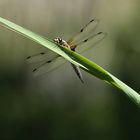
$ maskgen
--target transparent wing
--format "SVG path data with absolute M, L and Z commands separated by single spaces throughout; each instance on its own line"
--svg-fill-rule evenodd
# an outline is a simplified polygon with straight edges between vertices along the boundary
M 67 61 L 60 56 L 58 56 L 52 59 L 53 60 L 48 60 L 41 62 L 35 64 L 33 70 L 32 71 L 35 76 L 42 75 L 46 73 L 50 72 L 56 69 L 66 62 Z
M 76 45 L 75 45 L 73 49 L 75 50 L 76 47 L 76 51 L 79 53 L 84 53 L 82 52 L 86 51 L 97 44 L 101 41 L 106 37 L 107 33 L 101 32 L 96 33 L 98 34 L 94 34 L 83 40 Z
M 51 51 L 47 50 L 48 51 L 43 51 L 39 53 L 29 56 L 25 59 L 27 59 L 27 62 L 31 63 L 33 68 L 32 72 L 37 76 L 37 75 L 41 75 L 47 73 L 56 69 L 60 66 L 65 63 L 65 59 L 64 59 L 59 55 Z
M 84 39 L 91 34 L 93 34 L 93 33 L 97 26 L 99 22 L 99 20 L 97 19 L 92 19 L 89 23 L 84 26 L 78 33 L 67 41 L 67 42 L 70 46 L 74 46 L 73 45 L 78 43 L 82 40 Z
M 55 58 L 60 56 L 59 55 L 51 51 L 47 50 L 48 51 L 43 51 L 39 53 L 34 54 L 34 55 L 29 56 L 26 58 L 27 62 L 32 63 L 34 63 L 46 61 L 51 61 Z

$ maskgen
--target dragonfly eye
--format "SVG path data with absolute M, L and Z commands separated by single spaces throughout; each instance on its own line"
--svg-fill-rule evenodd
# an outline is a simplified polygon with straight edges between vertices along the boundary
M 57 39 L 61 42 L 63 40 L 60 38 Z

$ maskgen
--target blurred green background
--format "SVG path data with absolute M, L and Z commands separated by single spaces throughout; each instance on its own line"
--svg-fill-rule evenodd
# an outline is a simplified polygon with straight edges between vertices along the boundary
M 69 63 L 66 64 L 49 74 L 37 77 L 34 77 L 31 71 L 30 66 L 26 61 L 26 57 L 31 54 L 35 53 L 44 48 L 35 43 L 0 26 L 0 140 L 45 140 L 91 140 L 95 139 L 100 140 L 125 140 L 135 140 L 139 138 L 140 122 L 140 110 L 121 92 L 110 85 L 82 71 L 84 76 L 85 84 L 80 83 Z M 52 0 L 0 0 L 0 16 L 27 28 L 35 32 L 52 39 L 58 36 L 67 39 L 77 32 L 84 25 L 93 18 L 100 19 L 100 24 L 97 31 L 103 31 L 108 33 L 107 38 L 91 50 L 83 54 L 107 70 L 127 84 L 135 90 L 140 93 L 140 62 L 140 13 L 139 15 L 140 4 L 140 0 Z

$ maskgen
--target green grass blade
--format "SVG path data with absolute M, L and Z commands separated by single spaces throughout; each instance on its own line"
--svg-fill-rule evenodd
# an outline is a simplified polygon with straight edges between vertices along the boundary
M 139 107 L 140 107 L 140 95 L 131 88 L 118 79 L 114 76 L 99 66 L 93 62 L 82 56 L 77 53 L 65 48 L 63 48 L 57 45 L 51 40 L 43 37 L 35 33 L 20 26 L 14 23 L 0 17 L 0 25 L 1 25 L 22 35 L 44 46 L 60 55 L 72 63 L 78 65 L 84 70 L 92 75 L 93 75 L 113 85 L 123 92 L 128 97 Z

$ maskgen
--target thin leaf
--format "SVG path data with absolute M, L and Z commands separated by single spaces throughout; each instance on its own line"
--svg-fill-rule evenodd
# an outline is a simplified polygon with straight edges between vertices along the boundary
M 38 43 L 60 55 L 72 63 L 76 65 L 77 65 L 81 66 L 79 67 L 91 74 L 113 85 L 124 93 L 128 97 L 139 107 L 140 107 L 140 96 L 138 93 L 128 86 L 111 74 L 93 62 L 75 52 L 72 51 L 66 48 L 63 48 L 58 45 L 56 45 L 53 41 L 43 37 L 20 26 L 5 19 L 1 18 L 0 19 L 0 24 L 5 27 L 10 29 L 28 38 Z

